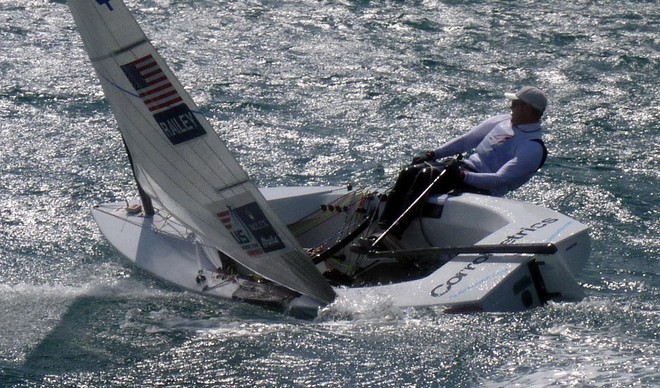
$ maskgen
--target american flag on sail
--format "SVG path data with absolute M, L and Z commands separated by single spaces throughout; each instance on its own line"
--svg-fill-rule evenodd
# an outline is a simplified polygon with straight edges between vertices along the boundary
M 155 59 L 151 55 L 147 55 L 127 64 L 120 66 L 131 83 L 150 112 L 155 112 L 169 107 L 182 101 L 181 97 L 161 69 Z
M 172 144 L 176 145 L 204 135 L 206 131 L 195 115 L 183 101 L 180 95 L 177 91 L 152 55 L 147 55 L 121 66 L 122 70 L 134 88 L 138 92 L 138 96 L 152 114 L 154 119 L 163 133 Z

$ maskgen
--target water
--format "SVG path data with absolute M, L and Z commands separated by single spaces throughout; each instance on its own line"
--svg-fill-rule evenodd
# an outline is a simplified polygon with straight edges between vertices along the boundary
M 128 2 L 137 18 L 229 146 L 259 185 L 344 184 L 390 185 L 399 167 L 416 151 L 432 147 L 460 133 L 487 116 L 508 111 L 502 93 L 530 83 L 546 89 L 552 99 L 545 124 L 551 156 L 542 172 L 512 196 L 558 210 L 592 226 L 593 255 L 580 280 L 588 295 L 581 303 L 556 303 L 520 314 L 447 315 L 436 309 L 397 310 L 374 300 L 359 307 L 333 306 L 314 321 L 301 321 L 253 306 L 200 297 L 163 284 L 122 261 L 100 235 L 89 214 L 90 205 L 133 196 L 135 190 L 115 124 L 63 1 L 0 0 L 0 156 L 0 385 L 53 386 L 107 385 L 450 386 L 654 386 L 659 384 L 659 180 L 659 9 L 655 1 L 506 2 L 502 1 L 232 1 L 153 0 Z

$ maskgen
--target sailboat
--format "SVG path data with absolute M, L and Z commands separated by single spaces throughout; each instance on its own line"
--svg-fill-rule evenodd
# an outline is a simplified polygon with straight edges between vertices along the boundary
M 138 188 L 139 197 L 131 201 L 95 205 L 91 212 L 103 235 L 122 256 L 160 279 L 205 295 L 263 304 L 295 314 L 314 316 L 322 308 L 339 301 L 358 304 L 374 297 L 393 307 L 440 306 L 450 312 L 496 311 L 520 311 L 543 305 L 550 300 L 577 301 L 585 295 L 576 278 L 590 255 L 589 227 L 558 212 L 521 201 L 467 193 L 420 196 L 423 210 L 413 221 L 399 241 L 391 238 L 374 222 L 382 211 L 385 189 L 343 187 L 282 187 L 258 188 L 209 124 L 121 0 L 71 0 L 67 1 L 88 54 L 118 124 Z

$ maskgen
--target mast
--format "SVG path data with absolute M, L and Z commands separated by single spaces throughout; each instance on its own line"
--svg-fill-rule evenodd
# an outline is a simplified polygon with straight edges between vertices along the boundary
M 128 158 L 129 163 L 133 172 L 133 176 L 137 186 L 138 192 L 142 205 L 143 214 L 148 217 L 152 217 L 155 213 L 151 199 L 148 195 L 143 189 L 138 180 L 136 176 L 135 168 L 131 154 L 127 144 L 122 134 L 122 141 L 124 145 Z

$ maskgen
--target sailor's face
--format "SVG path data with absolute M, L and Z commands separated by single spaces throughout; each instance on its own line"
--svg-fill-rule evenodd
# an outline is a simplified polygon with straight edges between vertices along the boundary
M 522 101 L 520 100 L 513 100 L 511 103 L 511 108 L 512 116 L 511 121 L 513 125 L 519 124 L 528 123 L 530 118 L 531 107 Z

